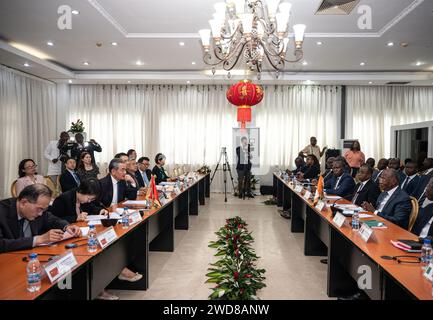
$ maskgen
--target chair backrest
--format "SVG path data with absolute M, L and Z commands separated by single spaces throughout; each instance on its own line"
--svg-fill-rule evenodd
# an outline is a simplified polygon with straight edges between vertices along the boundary
M 53 199 L 55 196 L 56 198 L 58 194 L 55 186 L 50 177 L 46 176 L 44 178 L 45 185 L 47 185 L 50 190 L 51 190 L 53 194 Z
M 410 215 L 409 224 L 408 230 L 411 231 L 416 221 L 418 215 L 419 209 L 419 205 L 417 199 L 414 197 L 410 197 L 412 206 L 412 210 Z
M 11 188 L 12 189 L 10 189 L 12 197 L 16 198 L 18 195 L 17 196 L 16 186 L 17 180 L 16 180 L 12 183 Z
M 60 180 L 61 175 L 58 175 L 56 180 L 57 190 L 58 194 L 61 194 L 63 192 L 61 187 Z

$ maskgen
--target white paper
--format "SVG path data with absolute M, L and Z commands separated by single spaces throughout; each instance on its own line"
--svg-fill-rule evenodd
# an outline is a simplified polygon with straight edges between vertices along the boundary
M 369 218 L 373 217 L 373 215 L 360 213 L 359 216 L 360 219 Z
M 336 204 L 335 206 L 339 208 L 344 209 L 350 210 L 361 209 L 361 210 L 363 209 L 358 206 L 354 204 Z
M 86 221 L 91 221 L 100 220 L 107 219 L 107 216 L 103 215 L 88 215 L 86 219 Z
M 122 203 L 126 206 L 131 205 L 141 205 L 145 206 L 147 204 L 147 200 L 129 200 Z M 123 208 L 122 211 L 123 213 Z
M 177 183 L 175 182 L 162 182 L 158 185 L 165 186 L 173 186 Z
M 90 228 L 88 227 L 80 227 L 81 232 L 81 236 L 84 237 L 86 237 L 88 234 Z
M 95 225 L 93 226 L 102 225 L 101 220 L 92 220 L 94 221 L 89 221 L 88 224 L 88 226 Z
M 326 195 L 326 199 L 331 200 L 338 200 L 343 198 L 339 196 L 334 196 Z

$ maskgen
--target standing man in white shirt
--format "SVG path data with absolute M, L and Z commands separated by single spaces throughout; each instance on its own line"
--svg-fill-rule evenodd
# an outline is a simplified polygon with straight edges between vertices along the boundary
M 62 172 L 62 163 L 60 157 L 61 153 L 60 152 L 59 145 L 64 145 L 69 139 L 69 134 L 66 132 L 62 132 L 60 135 L 60 139 L 51 141 L 46 148 L 44 153 L 44 157 L 49 161 L 48 166 L 48 170 L 47 174 L 50 178 L 56 187 L 57 189 L 57 178 Z

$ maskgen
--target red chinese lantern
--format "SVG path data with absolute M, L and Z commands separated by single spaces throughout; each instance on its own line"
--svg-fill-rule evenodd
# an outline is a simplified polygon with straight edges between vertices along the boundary
M 261 86 L 253 84 L 248 80 L 243 80 L 238 83 L 234 85 L 229 88 L 226 94 L 228 101 L 234 105 L 238 106 L 237 115 L 237 121 L 241 123 L 241 128 L 244 129 L 246 128 L 246 122 L 250 122 L 252 117 L 251 114 L 251 107 L 261 102 L 264 94 L 263 89 Z

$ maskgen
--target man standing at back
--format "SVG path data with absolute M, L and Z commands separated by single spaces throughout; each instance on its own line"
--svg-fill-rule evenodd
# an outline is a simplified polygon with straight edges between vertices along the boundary
M 310 138 L 310 144 L 300 151 L 300 153 L 304 155 L 304 157 L 311 154 L 315 155 L 319 162 L 321 162 L 321 157 L 325 154 L 327 147 L 324 147 L 322 151 L 321 151 L 319 146 L 317 144 L 317 140 L 314 136 Z

